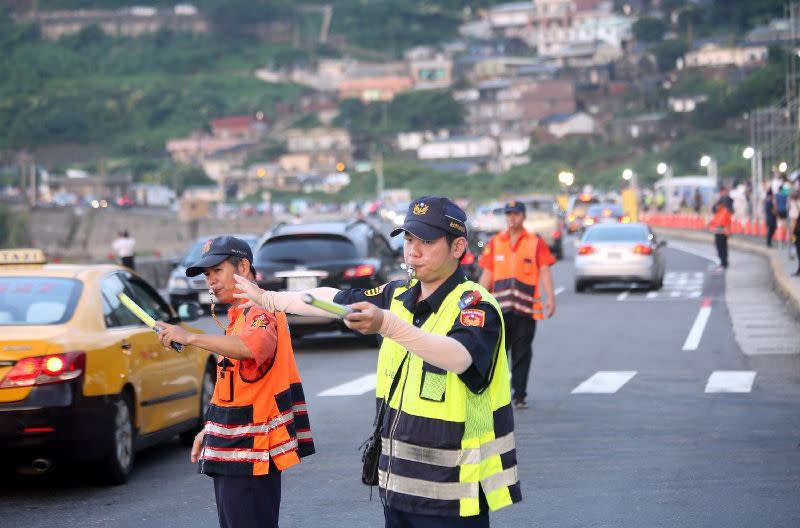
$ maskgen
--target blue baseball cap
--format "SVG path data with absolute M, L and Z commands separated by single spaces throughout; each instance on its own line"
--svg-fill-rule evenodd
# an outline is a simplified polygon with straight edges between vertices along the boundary
M 402 226 L 392 231 L 390 236 L 394 237 L 402 232 L 406 232 L 420 239 L 428 241 L 435 240 L 449 234 L 459 237 L 467 237 L 466 223 L 467 219 L 466 213 L 458 206 L 448 198 L 435 196 L 425 196 L 414 201 L 410 204 Z
M 242 240 L 232 236 L 220 236 L 213 239 L 207 240 L 202 249 L 202 255 L 200 259 L 191 266 L 187 268 L 185 274 L 189 277 L 193 277 L 203 273 L 208 268 L 216 266 L 231 256 L 245 258 L 252 264 L 253 260 L 253 255 L 250 246 Z
M 525 213 L 526 209 L 524 203 L 515 200 L 511 200 L 505 204 L 504 213 Z

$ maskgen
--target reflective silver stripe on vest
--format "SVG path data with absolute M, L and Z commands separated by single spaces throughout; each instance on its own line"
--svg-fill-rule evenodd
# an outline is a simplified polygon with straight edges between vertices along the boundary
M 491 492 L 501 488 L 510 486 L 518 482 L 518 472 L 516 465 L 481 480 L 481 484 L 485 493 L 491 493 Z
M 205 432 L 215 436 L 226 437 L 233 437 L 266 434 L 280 426 L 289 423 L 294 420 L 294 413 L 290 410 L 287 414 L 280 415 L 264 424 L 252 425 L 227 426 L 213 422 L 207 422 L 204 428 Z
M 305 404 L 296 404 L 292 406 L 292 411 L 299 414 L 307 413 L 307 405 Z
M 478 498 L 479 483 L 475 482 L 469 483 L 441 483 L 399 476 L 393 473 L 389 479 L 387 472 L 379 469 L 379 486 L 388 491 L 437 500 L 458 500 L 466 498 Z
M 312 437 L 310 430 L 308 431 L 296 431 L 296 438 L 299 439 L 311 439 Z
M 298 446 L 297 439 L 293 439 L 285 443 L 269 450 L 269 455 L 273 457 L 279 456 L 287 452 L 296 450 Z
M 215 448 L 206 446 L 203 451 L 202 458 L 206 459 L 230 461 L 269 461 L 271 453 L 264 451 L 240 450 L 222 450 Z
M 464 464 L 478 464 L 483 459 L 508 452 L 515 448 L 514 432 L 512 432 L 502 437 L 491 441 L 478 448 L 456 449 L 443 449 L 419 446 L 396 440 L 390 443 L 388 438 L 383 437 L 381 448 L 384 455 L 391 456 L 410 461 L 446 467 L 457 467 Z

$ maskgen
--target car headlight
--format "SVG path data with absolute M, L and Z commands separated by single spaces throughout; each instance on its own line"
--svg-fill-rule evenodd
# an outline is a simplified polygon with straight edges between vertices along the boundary
M 168 282 L 168 290 L 183 289 L 189 289 L 189 284 L 187 279 L 180 277 L 171 277 Z

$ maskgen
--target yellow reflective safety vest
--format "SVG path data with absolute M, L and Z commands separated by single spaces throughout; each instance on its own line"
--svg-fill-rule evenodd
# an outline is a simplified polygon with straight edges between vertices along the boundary
M 403 369 L 384 418 L 382 429 L 382 451 L 379 463 L 379 486 L 384 505 L 397 510 L 430 515 L 467 517 L 481 513 L 483 501 L 493 511 L 521 500 L 516 457 L 508 364 L 505 352 L 504 329 L 501 334 L 490 371 L 488 386 L 479 394 L 473 393 L 456 374 L 431 365 L 412 353 L 403 364 L 407 350 L 389 338 L 384 339 L 379 353 L 376 394 L 379 403 L 387 395 L 396 371 L 402 363 Z M 465 292 L 476 290 L 501 314 L 497 301 L 479 284 L 466 280 L 446 296 L 438 311 L 431 314 L 420 329 L 443 336 L 452 329 L 460 313 L 457 303 Z M 396 288 L 389 310 L 411 325 L 414 317 L 397 297 L 412 285 L 403 285 Z

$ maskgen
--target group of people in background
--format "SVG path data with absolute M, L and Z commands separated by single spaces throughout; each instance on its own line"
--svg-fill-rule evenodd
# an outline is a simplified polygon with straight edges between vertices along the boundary
M 767 247 L 772 247 L 774 236 L 781 226 L 783 237 L 779 240 L 780 246 L 786 245 L 789 240 L 794 239 L 794 248 L 798 256 L 800 257 L 800 226 L 798 222 L 800 215 L 800 177 L 791 183 L 784 174 L 774 178 L 767 189 L 764 204 L 764 214 L 767 231 L 766 243 Z M 795 275 L 800 275 L 800 259 L 798 257 L 798 269 Z M 789 246 L 789 253 L 790 259 L 794 257 Z

